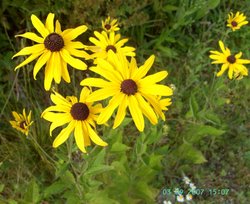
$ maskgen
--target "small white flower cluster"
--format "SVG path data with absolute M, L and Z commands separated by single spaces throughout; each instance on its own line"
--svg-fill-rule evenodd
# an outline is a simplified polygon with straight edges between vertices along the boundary
M 164 200 L 163 203 L 164 204 L 173 204 L 171 203 L 173 202 L 169 201 Z
M 182 203 L 186 201 L 187 201 L 187 202 L 192 200 L 193 198 L 193 193 L 191 192 L 195 192 L 196 188 L 195 184 L 191 182 L 191 181 L 187 176 L 183 176 L 183 179 L 182 179 L 185 184 L 188 188 L 188 192 L 185 196 L 184 189 L 186 192 L 187 188 L 186 187 L 182 189 L 183 188 L 175 188 L 173 192 L 174 192 L 175 195 L 174 195 L 177 201 L 177 202 Z M 168 200 L 164 200 L 163 202 L 162 200 L 162 204 L 172 204 L 172 202 Z M 172 200 L 174 200 L 173 198 Z
M 184 202 L 186 197 L 187 202 L 188 201 L 191 201 L 193 198 L 192 194 L 189 193 L 185 195 L 185 198 L 184 197 L 182 193 L 178 192 L 176 192 L 176 198 L 178 202 Z M 187 176 L 184 176 L 183 179 L 184 183 L 189 186 L 189 192 L 193 192 L 196 188 L 196 187 Z

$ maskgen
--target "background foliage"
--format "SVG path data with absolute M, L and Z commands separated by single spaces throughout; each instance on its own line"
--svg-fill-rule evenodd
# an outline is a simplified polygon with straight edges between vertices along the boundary
M 105 0 L 75 0 L 71 1 L 53 0 L 44 1 L 40 0 L 21 1 L 17 0 L 2 0 L 0 10 L 0 50 L 0 104 L 1 108 L 0 133 L 0 203 L 87 203 L 92 204 L 125 203 L 162 203 L 161 189 L 168 188 L 182 187 L 182 173 L 188 175 L 198 188 L 209 189 L 230 189 L 228 195 L 212 195 L 195 196 L 193 203 L 247 203 L 250 195 L 246 188 L 250 186 L 250 142 L 249 138 L 250 126 L 249 116 L 250 82 L 248 77 L 238 81 L 229 81 L 226 77 L 216 78 L 215 73 L 219 67 L 212 65 L 208 57 L 209 50 L 218 49 L 218 40 L 222 39 L 234 52 L 244 51 L 244 58 L 250 58 L 250 29 L 248 25 L 235 32 L 230 32 L 226 27 L 227 14 L 231 11 L 240 11 L 249 16 L 250 1 L 212 0 L 141 0 L 137 1 Z M 43 86 L 43 73 L 39 73 L 37 82 L 32 79 L 32 64 L 16 72 L 12 70 L 22 59 L 11 60 L 12 55 L 31 42 L 20 38 L 16 39 L 14 35 L 34 30 L 29 19 L 32 13 L 44 20 L 49 12 L 54 12 L 62 24 L 63 29 L 83 24 L 87 25 L 90 30 L 78 39 L 88 45 L 88 38 L 95 30 L 100 30 L 101 22 L 108 15 L 119 19 L 122 35 L 130 38 L 129 44 L 137 48 L 137 60 L 141 63 L 151 54 L 156 54 L 155 71 L 166 70 L 170 73 L 165 83 L 175 87 L 173 102 L 166 114 L 166 122 L 161 121 L 156 127 L 146 123 L 146 131 L 140 135 L 129 118 L 122 126 L 114 130 L 109 127 L 99 127 L 99 132 L 109 144 L 108 148 L 94 147 L 88 149 L 88 154 L 83 154 L 78 151 L 72 140 L 56 149 L 50 147 L 54 138 L 49 137 L 48 123 L 40 118 L 41 112 L 50 105 L 49 92 L 45 92 Z M 21 111 L 23 107 L 32 110 L 34 123 L 28 138 L 12 129 L 9 124 L 12 110 Z M 74 81 L 69 85 L 62 83 L 57 89 L 65 96 L 80 93 L 79 81 L 91 73 L 69 69 Z

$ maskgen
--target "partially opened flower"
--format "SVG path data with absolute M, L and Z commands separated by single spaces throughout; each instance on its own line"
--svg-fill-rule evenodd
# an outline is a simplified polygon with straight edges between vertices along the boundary
M 67 63 L 76 69 L 85 70 L 87 66 L 85 63 L 74 57 L 87 58 L 90 56 L 84 51 L 79 49 L 85 48 L 85 45 L 78 41 L 73 41 L 75 38 L 87 30 L 87 26 L 83 25 L 73 29 L 69 29 L 62 31 L 61 26 L 58 20 L 57 20 L 54 28 L 54 14 L 49 13 L 47 17 L 45 25 L 33 14 L 31 16 L 31 20 L 33 25 L 41 36 L 39 36 L 32 32 L 27 32 L 23 34 L 17 36 L 26 38 L 32 40 L 38 44 L 24 48 L 12 57 L 24 55 L 31 55 L 26 59 L 22 63 L 15 67 L 15 70 L 29 63 L 38 57 L 38 59 L 32 72 L 35 80 L 36 76 L 40 69 L 45 65 L 45 75 L 44 84 L 45 90 L 49 90 L 51 86 L 52 80 L 54 79 L 56 83 L 60 83 L 62 77 L 66 82 L 70 83 L 70 78 L 67 67 Z
M 31 121 L 31 110 L 28 115 L 27 117 L 26 112 L 24 108 L 22 114 L 18 113 L 14 111 L 13 110 L 12 114 L 15 120 L 13 120 L 9 121 L 12 127 L 16 129 L 21 132 L 27 136 L 28 136 L 30 126 L 32 125 L 33 121 Z
M 238 12 L 234 15 L 231 11 L 230 14 L 228 14 L 227 26 L 231 28 L 234 31 L 239 29 L 244 25 L 248 24 L 248 20 L 247 22 L 246 17 L 243 13 Z
M 106 59 L 108 56 L 108 52 L 112 51 L 115 53 L 121 52 L 122 53 L 126 56 L 135 56 L 135 47 L 125 46 L 124 45 L 128 40 L 127 38 L 123 39 L 120 40 L 121 36 L 120 34 L 115 34 L 114 32 L 108 33 L 103 31 L 100 33 L 96 31 L 95 30 L 94 34 L 96 37 L 97 38 L 91 37 L 88 39 L 96 46 L 89 46 L 85 49 L 87 49 L 93 52 L 93 54 L 91 54 L 91 58 L 95 59 L 97 58 L 101 58 Z
M 106 21 L 102 21 L 102 28 L 107 32 L 114 32 L 120 30 L 119 26 L 118 28 L 118 23 L 117 19 L 113 19 L 112 21 L 109 15 L 105 20 Z
M 155 112 L 160 113 L 163 108 L 167 103 L 162 100 L 158 100 L 156 96 L 168 96 L 172 95 L 172 89 L 165 85 L 155 84 L 163 79 L 168 75 L 167 71 L 163 71 L 147 76 L 146 75 L 151 67 L 155 59 L 154 55 L 150 56 L 143 65 L 138 68 L 135 59 L 132 57 L 129 63 L 125 56 L 118 53 L 118 56 L 111 51 L 108 58 L 110 61 L 102 59 L 97 59 L 97 66 L 90 68 L 92 71 L 104 77 L 106 80 L 98 78 L 90 78 L 84 79 L 81 83 L 81 85 L 91 86 L 100 88 L 100 89 L 92 93 L 87 100 L 90 102 L 97 101 L 112 97 L 107 107 L 106 106 L 97 119 L 97 124 L 103 124 L 109 119 L 116 108 L 118 108 L 113 127 L 114 128 L 118 127 L 123 120 L 126 114 L 126 109 L 128 108 L 136 126 L 139 131 L 144 131 L 144 114 L 152 124 L 157 124 L 158 120 Z
M 250 60 L 244 59 L 240 59 L 242 55 L 242 51 L 237 54 L 231 54 L 231 52 L 226 46 L 226 49 L 222 41 L 219 41 L 219 45 L 222 51 L 223 52 L 215 51 L 210 51 L 211 55 L 209 57 L 214 60 L 212 63 L 213 64 L 222 64 L 221 70 L 217 73 L 217 76 L 221 76 L 228 68 L 228 76 L 231 80 L 233 77 L 234 74 L 235 76 L 235 73 L 240 73 L 242 77 L 243 76 L 247 76 L 248 74 L 248 69 L 242 64 L 249 64 L 250 62 Z
M 96 128 L 95 122 L 97 118 L 97 114 L 101 112 L 102 108 L 101 104 L 93 105 L 92 103 L 86 102 L 90 94 L 90 90 L 86 87 L 84 87 L 81 92 L 79 102 L 76 96 L 69 96 L 65 98 L 55 91 L 51 96 L 51 100 L 55 105 L 51 106 L 44 110 L 42 117 L 52 123 L 50 127 L 50 136 L 53 130 L 58 127 L 67 124 L 67 126 L 63 129 L 61 131 L 54 141 L 53 143 L 53 147 L 56 148 L 67 140 L 72 132 L 74 131 L 74 136 L 76 143 L 78 147 L 82 152 L 86 152 L 85 147 L 90 145 L 92 140 L 96 144 L 101 146 L 105 146 L 108 144 L 102 140 L 97 134 L 95 130 Z

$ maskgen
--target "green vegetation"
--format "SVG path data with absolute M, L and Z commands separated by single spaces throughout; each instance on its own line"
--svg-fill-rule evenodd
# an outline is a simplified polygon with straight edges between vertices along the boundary
M 141 204 L 162 203 L 162 189 L 182 188 L 184 184 L 182 180 L 183 174 L 187 175 L 199 189 L 206 189 L 206 194 L 194 196 L 190 203 L 248 203 L 250 196 L 249 188 L 250 184 L 250 141 L 249 137 L 250 127 L 249 112 L 250 92 L 250 83 L 249 76 L 239 80 L 229 80 L 225 74 L 218 78 L 215 74 L 221 66 L 212 64 L 209 58 L 209 50 L 218 50 L 218 41 L 222 40 L 235 53 L 242 51 L 244 59 L 250 59 L 250 29 L 248 25 L 235 32 L 226 27 L 227 13 L 241 11 L 250 19 L 250 1 L 212 0 L 148 0 L 108 1 L 98 0 L 94 3 L 90 0 L 83 1 L 79 0 L 66 1 L 62 0 L 34 1 L 2 0 L 0 10 L 0 50 L 0 108 L 0 203 L 24 203 L 111 204 Z M 94 145 L 88 148 L 88 154 L 80 153 L 72 138 L 55 150 L 51 145 L 60 128 L 53 133 L 53 137 L 49 136 L 49 123 L 41 118 L 42 110 L 51 105 L 50 92 L 45 91 L 43 85 L 44 73 L 38 73 L 36 82 L 33 78 L 33 63 L 14 71 L 14 67 L 25 58 L 21 57 L 13 59 L 10 58 L 22 48 L 31 44 L 32 41 L 14 37 L 15 35 L 34 30 L 30 20 L 31 13 L 37 15 L 43 22 L 49 12 L 53 12 L 60 21 L 63 29 L 85 24 L 90 29 L 77 39 L 88 45 L 88 39 L 95 30 L 100 30 L 102 21 L 109 15 L 119 20 L 122 37 L 129 37 L 128 45 L 136 47 L 137 61 L 141 64 L 153 53 L 157 57 L 152 69 L 156 71 L 166 70 L 170 73 L 164 83 L 175 87 L 172 104 L 165 113 L 166 121 L 161 121 L 154 127 L 147 120 L 144 133 L 139 133 L 129 117 L 115 131 L 109 126 L 98 126 L 98 131 L 109 145 L 105 148 Z M 12 118 L 11 111 L 21 112 L 23 108 L 32 111 L 33 124 L 28 137 L 14 130 L 9 123 Z M 54 88 L 64 95 L 79 95 L 81 89 L 80 81 L 88 76 L 91 72 L 69 69 L 72 80 L 70 84 L 63 82 Z M 211 195 L 207 189 L 230 189 L 227 195 Z

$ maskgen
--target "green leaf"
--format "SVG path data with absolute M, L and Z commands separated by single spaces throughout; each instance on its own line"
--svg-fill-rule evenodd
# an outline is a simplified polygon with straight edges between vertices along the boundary
M 24 200 L 27 202 L 32 203 L 36 203 L 40 200 L 39 187 L 35 181 L 36 180 L 32 180 L 29 184 L 28 188 L 25 190 L 27 190 L 24 196 Z
M 186 142 L 184 143 L 178 147 L 178 149 L 173 152 L 172 153 L 173 157 L 180 159 L 182 163 L 186 163 L 201 164 L 207 161 L 201 152 L 195 148 L 190 144 Z
M 113 166 L 103 165 L 99 165 L 97 166 L 93 166 L 84 173 L 84 176 L 92 176 L 102 173 L 113 170 L 114 169 Z
M 67 170 L 64 174 L 60 177 L 62 182 L 64 182 L 66 184 L 71 185 L 75 184 L 75 179 L 73 175 L 70 171 Z
M 220 0 L 209 0 L 207 6 L 208 4 L 209 9 L 213 9 L 217 7 L 220 3 Z
M 139 196 L 145 201 L 146 199 L 148 203 L 154 203 L 155 194 L 146 182 L 140 181 L 139 182 L 137 181 L 134 186 L 134 189 L 138 197 Z
M 59 180 L 60 181 L 57 181 L 55 182 L 44 190 L 44 197 L 47 198 L 51 196 L 51 195 L 55 195 L 60 193 L 67 189 L 68 187 L 69 186 L 65 183 Z
M 203 110 L 198 113 L 198 117 L 203 119 L 207 121 L 205 122 L 209 122 L 212 123 L 216 125 L 221 125 L 221 121 L 218 115 L 211 111 L 207 110 Z
M 189 105 L 190 109 L 189 110 L 186 114 L 186 118 L 197 118 L 197 114 L 199 110 L 199 108 L 198 104 L 194 95 L 192 94 L 189 99 Z
M 110 151 L 113 152 L 123 152 L 128 150 L 131 149 L 131 148 L 124 144 L 117 142 L 113 144 Z
M 162 10 L 166 12 L 170 12 L 175 11 L 179 8 L 173 5 L 167 5 L 163 7 Z
M 185 132 L 185 139 L 189 142 L 194 143 L 199 141 L 204 137 L 209 135 L 212 136 L 217 137 L 225 133 L 225 131 L 223 130 L 218 129 L 214 127 L 206 125 L 201 125 L 195 124 L 197 125 L 190 125 L 186 131 Z
M 72 191 L 71 189 L 64 192 L 66 193 L 63 194 L 63 198 L 67 199 L 66 202 L 68 204 L 72 204 L 81 203 L 81 200 L 78 195 L 78 192 L 73 191 L 75 190 Z
M 162 162 L 163 155 L 157 155 L 153 153 L 153 154 L 150 155 L 149 160 L 149 166 L 154 169 L 159 170 L 163 168 L 162 165 L 161 160 Z
M 0 194 L 2 192 L 5 186 L 4 184 L 0 184 Z

